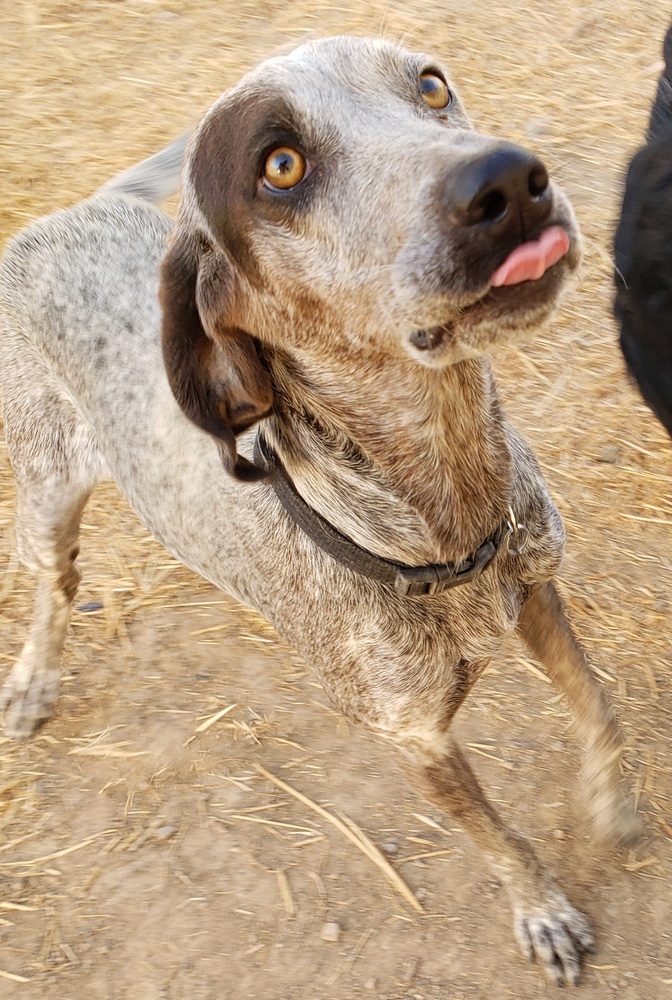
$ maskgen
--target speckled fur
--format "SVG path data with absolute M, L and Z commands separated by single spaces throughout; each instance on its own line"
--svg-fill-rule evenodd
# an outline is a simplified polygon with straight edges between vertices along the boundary
M 3 690 L 8 732 L 25 736 L 53 712 L 69 608 L 77 586 L 77 538 L 80 513 L 95 482 L 112 476 L 149 530 L 185 564 L 266 616 L 317 670 L 335 706 L 402 750 L 416 784 L 467 828 L 510 893 L 519 945 L 553 980 L 575 982 L 592 935 L 584 917 L 573 909 L 525 839 L 506 827 L 486 799 L 449 729 L 452 718 L 506 633 L 517 627 L 571 701 L 587 751 L 587 783 L 597 825 L 616 839 L 630 832 L 631 816 L 618 784 L 619 737 L 614 718 L 568 627 L 551 581 L 563 554 L 564 530 L 531 450 L 504 419 L 486 350 L 546 321 L 579 257 L 577 226 L 565 197 L 554 187 L 551 219 L 569 230 L 573 246 L 551 277 L 510 291 L 479 310 L 492 269 L 507 254 L 448 223 L 436 206 L 457 165 L 499 145 L 473 131 L 458 100 L 445 113 L 428 110 L 417 93 L 417 74 L 437 62 L 385 43 L 343 38 L 310 43 L 253 70 L 207 113 L 188 146 L 178 224 L 128 192 L 156 200 L 169 189 L 185 141 L 125 175 L 90 200 L 32 224 L 9 245 L 0 274 L 0 381 L 6 433 L 19 491 L 17 530 L 21 560 L 39 576 L 35 615 L 28 641 Z M 252 398 L 265 429 L 304 498 L 342 531 L 377 554 L 414 565 L 463 558 L 513 509 L 531 535 L 522 556 L 503 551 L 475 583 L 429 597 L 406 598 L 349 571 L 321 551 L 291 522 L 266 482 L 241 483 L 226 472 L 212 438 L 185 418 L 169 387 L 161 357 L 159 275 L 166 356 L 172 384 L 181 392 L 185 364 L 206 388 L 217 377 L 212 420 L 233 420 L 232 397 Z M 246 144 L 258 123 L 273 125 L 279 94 L 304 142 L 322 155 L 305 201 L 264 199 L 255 186 L 258 166 Z M 195 283 L 207 372 L 180 339 L 180 295 Z M 414 328 L 445 323 L 445 335 L 437 351 L 420 353 L 408 338 Z M 252 431 L 235 438 L 224 425 L 230 448 L 251 459 Z M 184 407 L 206 405 L 184 396 Z

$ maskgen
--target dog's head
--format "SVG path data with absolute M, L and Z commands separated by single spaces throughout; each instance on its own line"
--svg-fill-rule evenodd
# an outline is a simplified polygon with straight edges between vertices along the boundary
M 235 435 L 265 415 L 272 404 L 272 389 L 258 347 L 312 355 L 324 368 L 330 356 L 366 352 L 379 363 L 392 353 L 435 368 L 456 362 L 539 325 L 551 315 L 567 276 L 579 263 L 578 232 L 568 202 L 550 181 L 542 162 L 522 149 L 475 133 L 444 68 L 436 61 L 385 42 L 343 37 L 312 42 L 258 66 L 208 110 L 187 151 L 179 219 L 162 269 L 163 343 L 169 379 L 180 405 L 195 422 L 226 442 L 230 471 L 247 474 L 235 450 Z
M 668 431 L 672 435 L 672 279 L 672 26 L 666 33 L 663 47 L 664 65 L 651 111 L 647 143 L 634 156 L 629 166 L 620 216 L 614 243 L 616 293 L 614 311 L 620 327 L 620 344 L 629 371 L 638 384 L 645 400 Z
M 615 238 L 616 290 L 614 309 L 620 328 L 620 344 L 629 370 L 636 380 L 647 403 L 672 436 L 672 334 L 670 329 L 672 314 L 672 124 L 668 124 L 667 129 L 657 141 L 641 148 L 633 159 L 628 170 L 621 215 Z

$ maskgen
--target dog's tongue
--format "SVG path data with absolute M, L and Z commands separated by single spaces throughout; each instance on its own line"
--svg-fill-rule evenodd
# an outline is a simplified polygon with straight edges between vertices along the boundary
M 515 284 L 539 278 L 568 252 L 570 241 L 567 233 L 561 226 L 553 226 L 544 231 L 538 240 L 526 242 L 517 247 L 496 270 L 490 280 L 490 286 L 497 287 Z

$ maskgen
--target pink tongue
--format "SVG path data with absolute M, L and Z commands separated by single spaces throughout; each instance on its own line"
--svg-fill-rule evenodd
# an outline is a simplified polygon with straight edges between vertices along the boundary
M 526 242 L 517 247 L 492 275 L 489 285 L 496 287 L 515 284 L 525 281 L 538 279 L 553 265 L 567 253 L 571 242 L 567 233 L 561 226 L 553 226 L 544 231 L 538 240 Z

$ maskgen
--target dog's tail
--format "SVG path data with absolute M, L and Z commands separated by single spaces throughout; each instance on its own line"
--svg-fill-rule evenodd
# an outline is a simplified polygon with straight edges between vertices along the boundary
M 647 135 L 648 142 L 654 141 L 670 130 L 672 126 L 672 27 L 670 27 L 665 37 L 663 51 L 665 67 L 659 81 L 656 97 L 651 111 Z
M 97 195 L 129 195 L 153 204 L 158 204 L 178 192 L 183 156 L 191 133 L 185 133 L 162 150 L 119 174 L 96 191 Z

